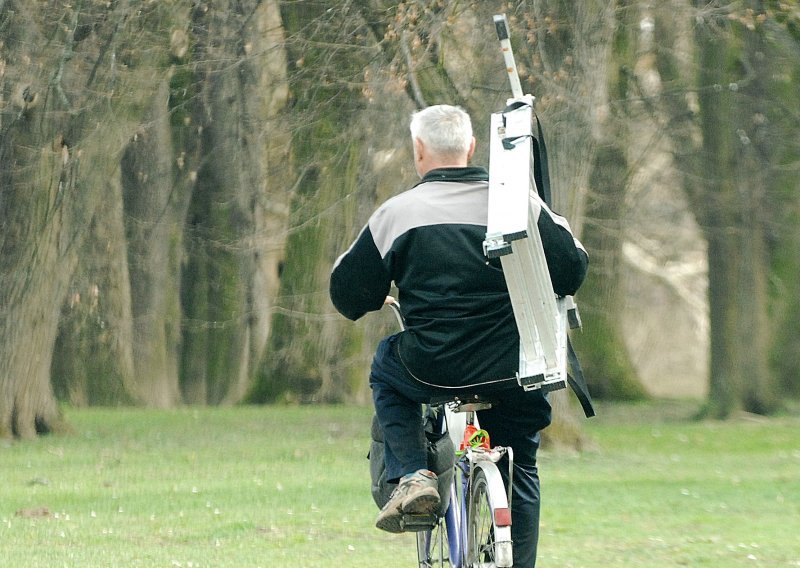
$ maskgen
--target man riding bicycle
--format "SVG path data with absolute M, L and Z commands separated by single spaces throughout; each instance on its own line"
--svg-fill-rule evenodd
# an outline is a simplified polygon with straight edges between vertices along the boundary
M 487 258 L 482 250 L 487 226 L 488 171 L 468 165 L 475 148 L 470 118 L 461 108 L 437 104 L 413 114 L 410 126 L 416 170 L 422 180 L 412 188 L 386 201 L 373 214 L 350 248 L 337 259 L 331 274 L 330 293 L 334 306 L 352 321 L 382 307 L 394 281 L 405 322 L 405 331 L 381 340 L 372 363 L 370 381 L 377 418 L 383 432 L 387 478 L 399 485 L 376 519 L 377 528 L 400 533 L 402 515 L 434 512 L 439 503 L 436 476 L 427 469 L 426 443 L 420 405 L 442 395 L 490 394 L 494 406 L 478 412 L 479 423 L 491 433 L 493 445 L 510 446 L 514 453 L 512 531 L 515 566 L 535 566 L 539 519 L 539 482 L 536 458 L 541 430 L 551 423 L 551 407 L 541 390 L 523 391 L 516 382 L 520 341 L 500 260 Z M 534 192 L 531 197 L 554 291 L 560 295 L 574 295 L 586 275 L 588 256 L 564 218 L 553 213 Z

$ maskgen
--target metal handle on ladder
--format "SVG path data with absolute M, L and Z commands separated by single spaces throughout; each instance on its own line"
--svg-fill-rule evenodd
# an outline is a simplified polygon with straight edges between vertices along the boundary
M 509 79 L 511 86 L 512 94 L 515 99 L 523 98 L 523 93 L 511 45 L 509 28 L 507 18 L 505 14 L 500 14 L 493 17 L 498 37 L 499 38 Z

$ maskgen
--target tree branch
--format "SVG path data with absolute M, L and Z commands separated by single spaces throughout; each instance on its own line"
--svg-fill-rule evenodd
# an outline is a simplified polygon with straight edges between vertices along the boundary
M 408 32 L 404 31 L 401 37 L 401 48 L 408 70 L 408 76 L 414 99 L 419 108 L 424 108 L 428 106 L 425 100 L 417 79 L 416 73 L 414 69 L 413 60 L 408 44 Z

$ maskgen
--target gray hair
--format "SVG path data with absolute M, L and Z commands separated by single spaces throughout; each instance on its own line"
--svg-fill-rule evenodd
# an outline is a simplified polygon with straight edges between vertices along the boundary
M 444 157 L 457 157 L 468 153 L 473 135 L 470 117 L 462 108 L 448 105 L 435 105 L 413 113 L 411 118 L 410 127 L 412 139 L 419 139 L 428 147 L 431 152 Z

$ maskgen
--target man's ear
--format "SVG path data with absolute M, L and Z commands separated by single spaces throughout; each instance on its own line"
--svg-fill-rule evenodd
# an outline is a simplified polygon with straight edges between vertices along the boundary
M 424 144 L 421 139 L 415 137 L 414 142 L 414 155 L 415 161 L 419 162 L 423 159 L 425 148 Z
M 471 139 L 471 141 L 470 146 L 467 155 L 467 160 L 469 161 L 473 157 L 476 147 L 476 140 L 474 136 Z

